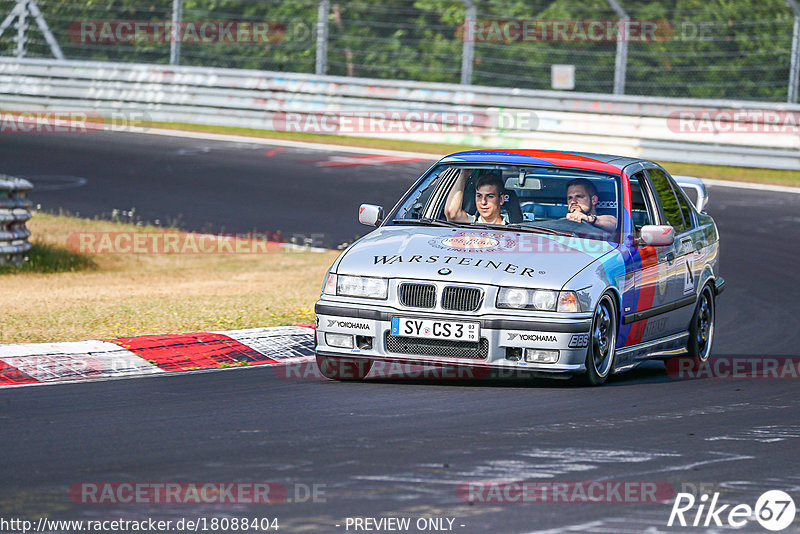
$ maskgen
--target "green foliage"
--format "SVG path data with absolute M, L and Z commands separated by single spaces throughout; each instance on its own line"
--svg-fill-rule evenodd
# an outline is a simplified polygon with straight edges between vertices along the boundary
M 787 95 L 793 16 L 784 0 L 619 0 L 632 21 L 657 21 L 659 40 L 629 42 L 626 83 L 626 94 L 678 97 L 724 98 L 784 101 Z M 460 82 L 463 28 L 466 11 L 462 0 L 330 0 L 327 74 L 454 83 Z M 315 72 L 317 0 L 184 0 L 184 21 L 272 21 L 286 29 L 274 43 L 181 44 L 181 64 L 311 73 Z M 550 90 L 552 64 L 575 64 L 576 91 L 609 93 L 613 90 L 616 40 L 506 40 L 494 38 L 474 42 L 473 84 Z M 67 58 L 167 64 L 170 52 L 169 42 L 86 43 L 67 30 L 81 21 L 126 20 L 168 21 L 171 17 L 172 0 L 37 0 Z M 614 21 L 618 17 L 605 0 L 475 0 L 479 25 L 495 21 Z M 50 50 L 33 21 L 29 19 L 28 57 L 50 57 Z M 0 54 L 13 55 L 15 30 L 13 25 L 0 38 Z M 0 17 L 10 12 L 16 0 L 0 0 Z

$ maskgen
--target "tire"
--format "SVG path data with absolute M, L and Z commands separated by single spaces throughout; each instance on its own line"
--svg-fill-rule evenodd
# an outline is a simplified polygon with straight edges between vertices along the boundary
M 370 360 L 356 360 L 345 358 L 316 356 L 317 365 L 322 375 L 330 379 L 345 381 L 351 381 L 362 380 L 366 377 L 370 370 L 373 362 Z
M 707 361 L 710 354 L 714 335 L 715 313 L 715 299 L 714 292 L 709 285 L 705 285 L 700 294 L 690 326 L 689 331 L 690 335 L 687 347 L 689 357 L 701 362 Z
M 586 357 L 586 373 L 581 376 L 581 382 L 588 386 L 598 386 L 603 384 L 611 373 L 614 364 L 618 324 L 616 308 L 612 296 L 607 293 L 602 296 L 595 309 L 593 317 L 589 344 Z

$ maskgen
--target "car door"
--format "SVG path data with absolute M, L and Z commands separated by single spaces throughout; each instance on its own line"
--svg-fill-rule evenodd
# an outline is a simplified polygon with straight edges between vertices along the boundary
M 696 212 L 693 208 L 687 195 L 671 176 L 667 175 L 675 192 L 679 207 L 685 223 L 685 230 L 676 238 L 677 248 L 676 268 L 677 276 L 676 285 L 680 287 L 682 305 L 677 310 L 677 319 L 687 329 L 694 312 L 694 306 L 699 289 L 698 282 L 702 273 L 704 262 L 704 256 L 703 252 L 706 246 L 706 237 L 703 231 L 699 226 Z
M 632 325 L 625 339 L 624 346 L 630 346 L 660 338 L 670 333 L 667 315 L 663 312 L 672 302 L 673 296 L 668 293 L 671 272 L 673 268 L 675 252 L 674 246 L 648 246 L 640 244 L 633 249 L 638 260 L 632 261 L 631 266 L 632 271 L 628 273 L 632 278 L 635 297 L 624 304 L 627 322 Z M 659 202 L 654 193 L 654 189 L 647 179 L 646 171 L 641 171 L 630 177 L 631 193 L 631 213 L 635 236 L 644 225 L 659 224 L 663 217 L 659 207 Z
M 666 273 L 667 277 L 664 302 L 657 310 L 663 325 L 663 331 L 660 337 L 685 331 L 692 315 L 695 298 L 697 274 L 694 259 L 695 248 L 693 236 L 693 231 L 696 226 L 691 209 L 680 189 L 663 169 L 656 167 L 646 169 L 653 197 L 659 202 L 660 224 L 672 226 L 675 234 L 674 243 L 666 253 Z

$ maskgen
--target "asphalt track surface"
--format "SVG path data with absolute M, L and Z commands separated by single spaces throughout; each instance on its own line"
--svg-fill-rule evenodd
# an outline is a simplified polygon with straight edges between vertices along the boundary
M 316 150 L 288 149 L 257 144 L 208 141 L 151 135 L 88 133 L 84 134 L 32 134 L 0 137 L 1 173 L 28 178 L 37 188 L 31 197 L 47 211 L 62 209 L 84 216 L 108 218 L 113 210 L 130 211 L 133 207 L 137 220 L 174 224 L 184 229 L 213 232 L 281 232 L 284 238 L 311 239 L 314 245 L 332 248 L 369 230 L 356 222 L 360 203 L 378 203 L 389 209 L 432 162 L 403 163 L 390 166 L 359 165 L 343 167 L 328 166 L 331 154 Z
M 283 532 L 346 532 L 346 517 L 452 518 L 454 532 L 586 531 L 591 532 L 703 532 L 709 527 L 667 528 L 672 503 L 505 503 L 463 502 L 457 492 L 460 483 L 486 480 L 648 482 L 667 483 L 676 491 L 720 492 L 720 503 L 752 505 L 765 490 L 786 490 L 800 506 L 798 379 L 673 379 L 659 362 L 613 378 L 605 387 L 586 389 L 552 381 L 390 380 L 349 383 L 285 377 L 273 367 L 0 390 L 0 510 L 2 517 L 84 519 L 214 517 L 278 517 Z M 185 225 L 270 229 L 344 236 L 361 230 L 352 223 L 358 202 L 369 200 L 389 206 L 427 163 L 321 169 L 314 164 L 330 154 L 288 148 L 267 158 L 268 148 L 131 135 L 97 136 L 90 137 L 25 136 L 1 141 L 0 154 L 4 172 L 28 176 L 77 176 L 87 179 L 86 186 L 37 192 L 33 198 L 49 209 L 63 208 L 88 214 L 135 206 L 145 219 L 181 215 Z M 800 357 L 800 328 L 797 304 L 800 196 L 713 187 L 708 208 L 721 232 L 721 271 L 729 285 L 718 301 L 717 334 L 712 358 Z M 291 502 L 269 505 L 88 505 L 71 502 L 67 490 L 73 483 L 90 482 L 279 482 L 287 488 Z M 304 501 L 306 487 L 324 491 L 314 502 Z M 742 531 L 765 532 L 754 519 Z M 156 176 L 156 169 L 170 169 L 169 179 Z M 290 184 L 291 192 L 281 192 L 280 184 Z M 784 532 L 798 531 L 799 520 Z M 685 517 L 693 521 L 697 505 Z

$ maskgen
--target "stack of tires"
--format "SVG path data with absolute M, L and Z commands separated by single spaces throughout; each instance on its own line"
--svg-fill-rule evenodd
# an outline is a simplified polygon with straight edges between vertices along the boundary
M 26 223 L 31 217 L 30 209 L 32 202 L 27 198 L 28 192 L 34 187 L 29 181 L 22 179 L 0 174 L 0 265 L 21 265 L 24 261 L 25 255 L 32 246 L 28 239 L 31 233 L 26 227 Z

